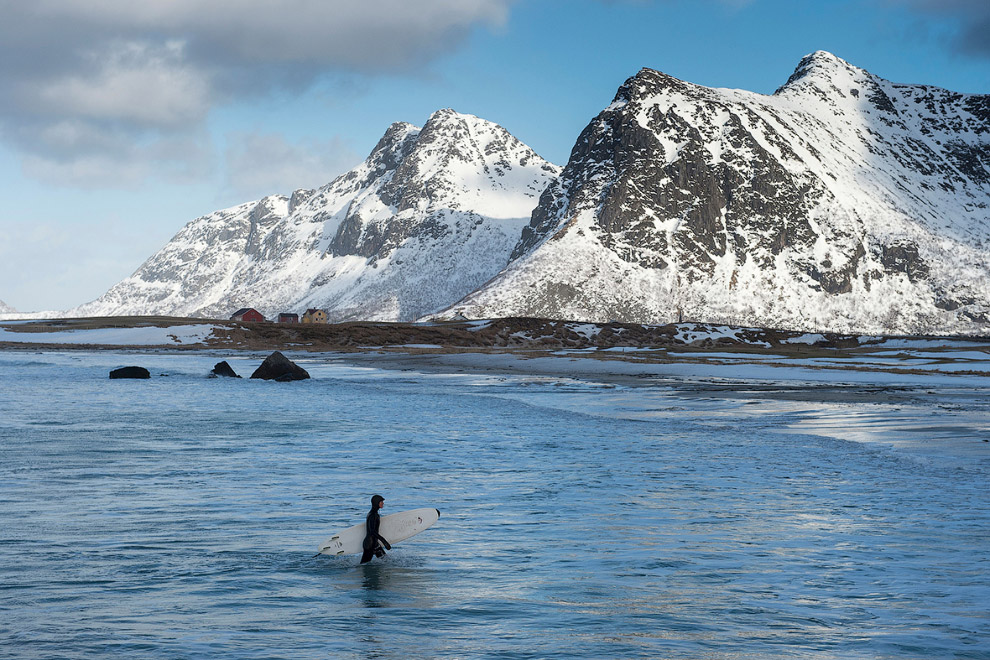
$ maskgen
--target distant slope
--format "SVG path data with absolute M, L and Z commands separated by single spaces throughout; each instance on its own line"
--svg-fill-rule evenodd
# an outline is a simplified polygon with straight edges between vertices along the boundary
M 391 126 L 365 162 L 317 191 L 297 191 L 290 197 L 274 196 L 200 217 L 184 227 L 165 247 L 99 299 L 67 313 L 80 316 L 149 314 L 224 318 L 240 307 L 254 307 L 270 318 L 283 310 L 299 313 L 310 307 L 326 309 L 331 319 L 409 320 L 443 309 L 493 277 L 504 267 L 544 187 L 560 172 L 499 126 L 473 116 L 442 110 L 434 113 L 422 129 L 401 122 Z
M 461 313 L 473 318 L 520 316 L 661 323 L 679 319 L 837 332 L 902 333 L 990 333 L 990 96 L 966 95 L 928 86 L 895 84 L 819 51 L 803 59 L 790 79 L 773 96 L 697 86 L 646 68 L 622 85 L 613 101 L 580 135 L 561 177 L 543 195 L 504 272 L 440 316 Z

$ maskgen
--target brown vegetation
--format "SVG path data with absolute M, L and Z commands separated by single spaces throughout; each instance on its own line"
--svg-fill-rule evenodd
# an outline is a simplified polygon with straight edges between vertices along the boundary
M 761 329 L 735 329 L 732 337 L 726 337 L 713 325 L 687 323 L 656 326 L 621 323 L 594 324 L 531 318 L 508 318 L 485 321 L 466 321 L 426 323 L 352 322 L 334 324 L 254 323 L 174 317 L 105 317 L 97 318 L 48 320 L 14 324 L 5 328 L 12 332 L 37 333 L 105 328 L 164 327 L 210 324 L 216 329 L 203 343 L 167 344 L 168 348 L 181 349 L 221 348 L 264 351 L 271 350 L 315 351 L 362 351 L 370 348 L 425 351 L 498 350 L 546 350 L 626 347 L 699 351 L 710 350 L 761 351 L 769 345 L 777 353 L 809 353 L 859 347 L 858 337 L 845 335 L 825 335 L 825 340 L 815 345 L 780 343 L 801 333 Z M 699 338 L 686 343 L 678 329 L 688 329 Z M 69 348 L 73 345 L 33 343 L 34 348 Z M 0 346 L 10 347 L 25 346 L 14 342 L 0 342 Z

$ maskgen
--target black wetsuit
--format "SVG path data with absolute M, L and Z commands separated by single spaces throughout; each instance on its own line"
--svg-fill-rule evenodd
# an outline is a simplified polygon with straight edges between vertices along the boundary
M 363 543 L 363 547 L 364 551 L 362 556 L 361 563 L 365 563 L 371 560 L 373 556 L 381 557 L 385 555 L 382 545 L 390 549 L 390 546 L 387 540 L 379 534 L 380 522 L 380 518 L 378 508 L 374 507 L 367 515 L 366 524 L 367 533 Z

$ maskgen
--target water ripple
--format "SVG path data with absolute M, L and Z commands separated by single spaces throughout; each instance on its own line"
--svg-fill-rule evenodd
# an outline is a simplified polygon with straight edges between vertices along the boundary
M 823 432 L 794 434 L 789 428 L 857 419 L 881 429 L 899 412 L 844 403 L 842 410 L 679 396 L 667 384 L 630 388 L 548 378 L 430 377 L 306 362 L 315 378 L 297 387 L 205 379 L 216 357 L 192 354 L 139 356 L 153 372 L 171 375 L 135 385 L 106 380 L 108 368 L 138 357 L 96 353 L 50 354 L 32 361 L 0 353 L 0 647 L 6 657 L 417 658 L 787 657 L 820 658 L 984 657 L 990 642 L 990 511 L 987 461 L 966 451 L 919 455 L 912 446 L 850 442 Z M 362 520 L 370 493 L 386 494 L 388 510 L 436 505 L 444 513 L 436 527 L 361 567 L 354 557 L 312 557 L 326 533 Z M 248 357 L 228 357 L 237 372 L 249 372 Z M 910 418 L 927 419 L 923 401 L 910 410 Z

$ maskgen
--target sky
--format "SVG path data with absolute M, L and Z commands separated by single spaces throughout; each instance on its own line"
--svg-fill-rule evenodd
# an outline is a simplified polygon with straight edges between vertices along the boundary
M 19 311 L 64 310 L 95 299 L 133 272 L 193 218 L 268 195 L 324 185 L 364 159 L 393 121 L 422 125 L 433 111 L 447 107 L 499 123 L 545 158 L 564 166 L 577 135 L 610 101 L 624 80 L 646 66 L 701 85 L 744 89 L 769 94 L 785 82 L 804 54 L 823 49 L 890 81 L 934 85 L 966 93 L 990 94 L 990 0 L 362 0 L 31 0 L 0 0 L 0 300 Z

